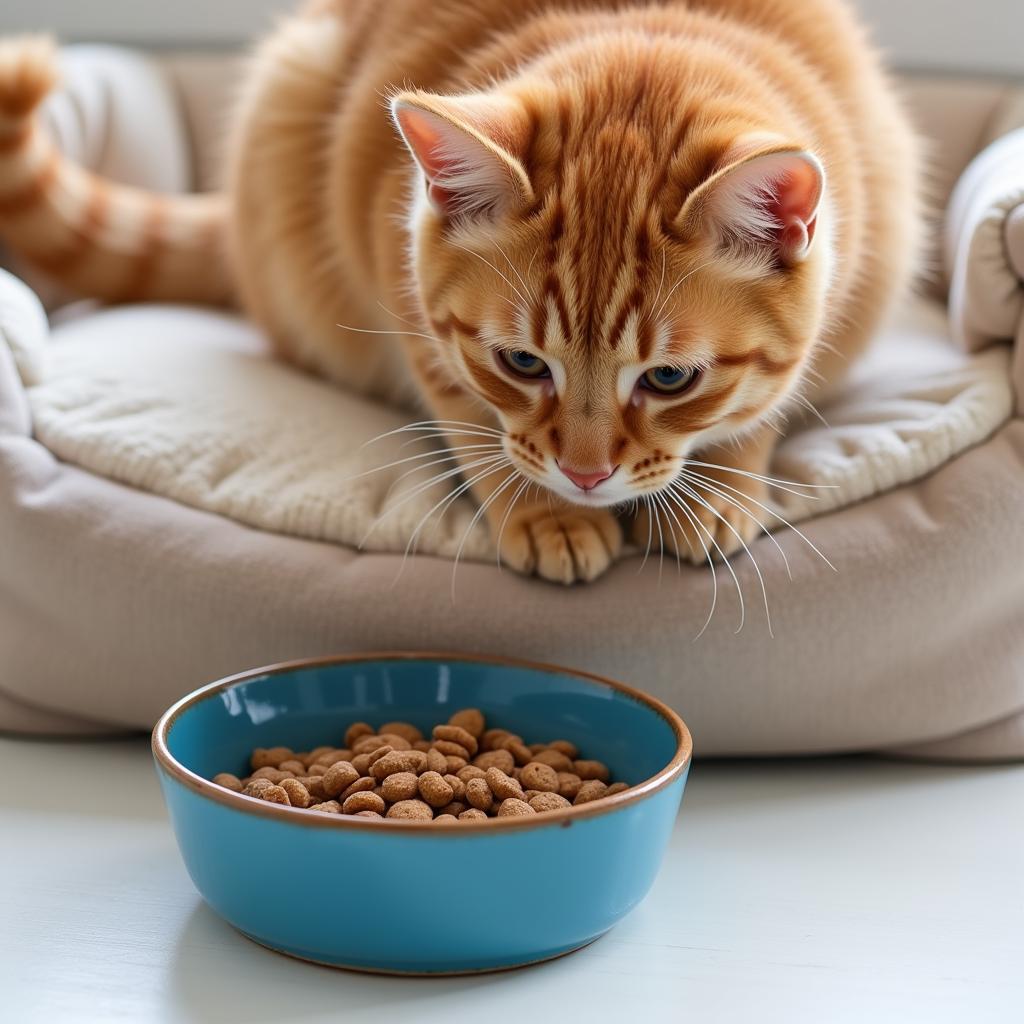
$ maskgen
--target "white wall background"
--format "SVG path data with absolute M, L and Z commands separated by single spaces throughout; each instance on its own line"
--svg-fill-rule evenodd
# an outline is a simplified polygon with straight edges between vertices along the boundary
M 0 32 L 48 29 L 65 39 L 117 41 L 163 45 L 218 45 L 248 39 L 264 30 L 275 14 L 294 8 L 298 0 L 0 0 Z M 856 0 L 894 64 L 902 68 L 926 70 L 945 69 L 1024 77 L 1024 0 Z

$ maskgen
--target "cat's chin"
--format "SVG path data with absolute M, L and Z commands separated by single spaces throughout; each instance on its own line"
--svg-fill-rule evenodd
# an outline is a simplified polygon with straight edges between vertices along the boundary
M 632 502 L 640 496 L 633 489 L 621 486 L 610 486 L 605 489 L 599 486 L 592 491 L 585 491 L 579 488 L 561 488 L 542 485 L 544 490 L 570 505 L 585 508 L 615 508 Z

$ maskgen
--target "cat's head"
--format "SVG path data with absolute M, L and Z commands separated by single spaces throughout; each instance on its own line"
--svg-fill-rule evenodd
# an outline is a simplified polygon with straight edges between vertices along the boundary
M 679 473 L 681 459 L 695 449 L 739 436 L 779 408 L 798 384 L 821 325 L 830 263 L 822 216 L 823 166 L 798 142 L 751 126 L 699 125 L 693 117 L 591 117 L 560 97 L 517 96 L 506 91 L 449 97 L 404 92 L 392 97 L 393 117 L 421 172 L 411 217 L 416 285 L 429 329 L 440 341 L 438 375 L 490 406 L 504 430 L 506 452 L 523 475 L 578 505 L 616 505 L 662 489 Z

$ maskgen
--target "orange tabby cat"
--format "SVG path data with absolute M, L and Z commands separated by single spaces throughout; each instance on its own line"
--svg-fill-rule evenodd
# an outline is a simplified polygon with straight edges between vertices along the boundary
M 0 236 L 24 258 L 84 293 L 108 299 L 239 300 L 290 359 L 367 394 L 428 407 L 484 508 L 505 564 L 556 581 L 593 580 L 623 547 L 617 509 L 639 501 L 635 535 L 699 559 L 728 554 L 756 532 L 778 415 L 801 397 L 833 384 L 862 347 L 909 272 L 916 232 L 916 154 L 913 138 L 859 26 L 842 0 L 521 0 L 315 0 L 275 32 L 256 53 L 237 116 L 226 193 L 210 197 L 156 197 L 98 180 L 62 159 L 34 127 L 31 114 L 55 81 L 53 53 L 46 40 L 14 39 L 0 46 Z

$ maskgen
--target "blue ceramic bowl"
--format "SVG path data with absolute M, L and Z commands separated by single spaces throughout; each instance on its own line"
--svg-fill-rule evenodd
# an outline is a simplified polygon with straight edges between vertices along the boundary
M 628 687 L 590 675 L 547 666 L 471 656 L 384 654 L 295 663 L 247 673 L 202 688 L 167 710 L 153 732 L 153 748 L 165 799 L 185 864 L 199 892 L 214 910 L 245 935 L 275 950 L 327 965 L 392 973 L 458 973 L 502 969 L 560 956 L 596 940 L 641 901 L 655 880 L 682 797 L 691 754 L 691 739 L 683 721 L 665 705 Z M 253 747 L 286 745 L 298 750 L 338 742 L 351 721 L 406 720 L 425 730 L 464 706 L 482 708 L 490 723 L 519 733 L 529 742 L 568 738 L 634 788 L 609 798 L 545 815 L 449 825 L 329 815 L 252 800 L 206 781 L 222 770 L 242 775 Z

